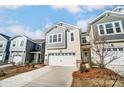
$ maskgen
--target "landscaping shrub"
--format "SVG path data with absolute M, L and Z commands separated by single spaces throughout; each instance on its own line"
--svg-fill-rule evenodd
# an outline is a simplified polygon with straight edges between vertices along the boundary
M 0 77 L 3 76 L 5 76 L 6 75 L 4 71 L 2 70 L 0 70 Z
M 35 68 L 35 64 L 37 64 L 33 61 L 31 62 L 32 68 Z
M 27 61 L 24 63 L 29 66 L 31 64 L 29 63 L 31 62 Z
M 80 64 L 80 71 L 81 73 L 86 71 L 86 67 L 85 64 Z

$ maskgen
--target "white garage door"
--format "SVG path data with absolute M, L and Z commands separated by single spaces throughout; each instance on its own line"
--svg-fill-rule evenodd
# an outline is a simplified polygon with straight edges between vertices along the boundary
M 75 53 L 53 53 L 49 55 L 49 65 L 54 66 L 76 66 L 76 62 Z
M 0 62 L 2 60 L 3 56 L 1 54 L 0 57 Z
M 113 65 L 124 65 L 124 52 L 119 52 L 118 54 L 118 58 L 111 63 Z
M 15 55 L 13 58 L 13 60 L 15 63 L 22 62 L 22 56 L 20 55 Z

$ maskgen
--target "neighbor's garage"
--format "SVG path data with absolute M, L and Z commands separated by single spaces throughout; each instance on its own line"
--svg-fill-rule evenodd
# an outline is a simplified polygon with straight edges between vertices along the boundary
M 54 66 L 76 66 L 76 60 L 75 53 L 50 53 L 49 56 L 49 65 Z
M 14 55 L 13 58 L 13 62 L 18 63 L 18 62 L 22 62 L 22 56 L 20 55 Z

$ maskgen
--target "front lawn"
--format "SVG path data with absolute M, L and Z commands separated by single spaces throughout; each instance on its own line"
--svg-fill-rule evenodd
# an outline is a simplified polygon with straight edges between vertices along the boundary
M 102 69 L 95 67 L 94 68 L 90 68 L 90 69 L 86 71 L 81 73 L 80 71 L 75 71 L 73 72 L 73 76 L 72 87 L 111 87 L 118 86 L 116 87 L 120 86 L 123 86 L 124 84 L 124 77 L 122 77 L 118 74 L 111 70 L 106 68 Z
M 3 68 L 0 69 L 0 80 L 10 77 L 11 77 L 18 74 L 30 71 L 40 68 L 46 66 L 43 64 L 37 64 L 33 67 L 32 65 L 27 65 L 19 66 L 15 65 Z

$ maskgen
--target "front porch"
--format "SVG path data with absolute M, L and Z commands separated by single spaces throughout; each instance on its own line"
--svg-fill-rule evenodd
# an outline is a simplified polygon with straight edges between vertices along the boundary
M 91 54 L 90 45 L 86 46 L 82 46 L 81 49 L 82 47 L 81 51 L 82 49 L 81 54 L 82 62 L 84 63 L 91 62 Z
M 34 59 L 33 57 L 33 59 L 35 63 L 43 63 L 43 53 L 42 55 L 41 51 L 34 51 L 29 53 L 33 54 Z

